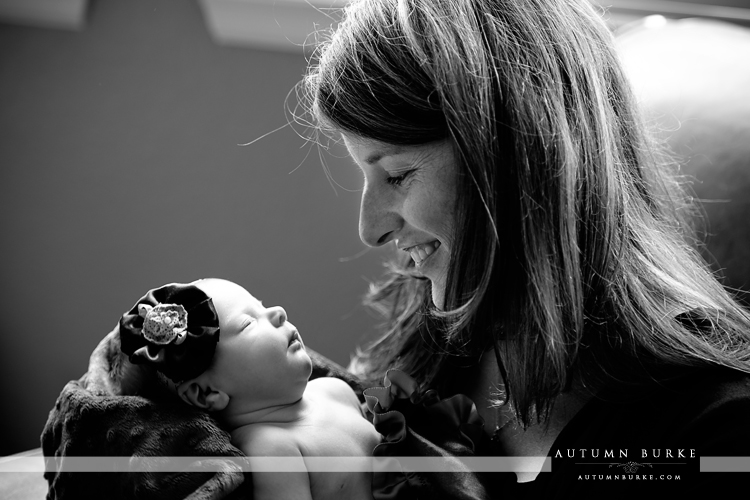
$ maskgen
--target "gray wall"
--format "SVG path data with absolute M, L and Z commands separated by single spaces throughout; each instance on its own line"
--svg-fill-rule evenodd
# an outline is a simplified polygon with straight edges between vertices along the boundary
M 90 351 L 147 289 L 166 283 L 212 276 L 234 279 L 268 304 L 283 304 L 309 346 L 345 365 L 354 347 L 370 332 L 375 321 L 358 305 L 368 281 L 379 275 L 383 251 L 371 251 L 357 257 L 364 247 L 357 235 L 359 172 L 340 150 L 325 158 L 336 181 L 350 190 L 331 188 L 317 151 L 287 127 L 247 147 L 238 146 L 285 124 L 284 99 L 306 69 L 303 56 L 223 47 L 211 42 L 196 2 L 181 0 L 99 0 L 93 3 L 87 26 L 81 33 L 0 25 L 0 366 L 0 456 L 36 447 L 48 413 L 64 383 L 85 373 Z

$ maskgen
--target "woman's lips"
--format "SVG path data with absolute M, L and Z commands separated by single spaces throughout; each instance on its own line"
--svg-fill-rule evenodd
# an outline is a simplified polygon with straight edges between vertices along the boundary
M 408 252 L 418 268 L 422 265 L 424 261 L 440 247 L 440 242 L 436 240 L 430 242 L 416 245 L 403 249 Z

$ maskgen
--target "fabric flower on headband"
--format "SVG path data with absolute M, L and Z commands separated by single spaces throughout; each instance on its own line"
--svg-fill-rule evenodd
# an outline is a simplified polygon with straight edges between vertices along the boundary
M 169 284 L 150 291 L 136 303 L 132 309 L 123 315 L 119 323 L 121 351 L 129 356 L 130 361 L 137 364 L 151 364 L 161 373 L 176 383 L 196 377 L 209 367 L 220 335 L 219 320 L 211 299 L 200 289 L 194 285 L 180 284 Z
M 158 304 L 153 307 L 147 304 L 138 304 L 138 311 L 139 315 L 144 318 L 142 333 L 145 338 L 153 344 L 162 345 L 168 344 L 173 341 L 177 345 L 181 344 L 187 336 L 187 312 L 183 306 L 179 304 Z

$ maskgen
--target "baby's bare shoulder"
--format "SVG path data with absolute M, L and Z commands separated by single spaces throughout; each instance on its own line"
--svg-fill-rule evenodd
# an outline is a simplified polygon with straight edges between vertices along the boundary
M 232 434 L 232 443 L 239 448 L 248 456 L 298 456 L 301 454 L 299 445 L 293 432 L 288 429 L 273 425 L 257 424 L 252 424 L 236 430 Z
M 343 402 L 352 403 L 359 406 L 359 402 L 354 391 L 347 383 L 340 379 L 333 377 L 321 377 L 311 380 L 308 384 L 308 388 L 314 391 L 337 399 Z

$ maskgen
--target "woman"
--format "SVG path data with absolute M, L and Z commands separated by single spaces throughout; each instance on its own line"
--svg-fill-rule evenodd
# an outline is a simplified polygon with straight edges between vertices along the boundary
M 691 246 L 689 205 L 667 170 L 671 166 L 648 137 L 614 51 L 611 34 L 588 2 L 580 0 L 361 0 L 348 5 L 343 22 L 323 45 L 305 81 L 313 114 L 323 131 L 340 133 L 349 152 L 364 174 L 360 222 L 360 238 L 371 247 L 392 243 L 405 253 L 386 281 L 372 288 L 369 301 L 387 315 L 386 333 L 361 353 L 355 364 L 365 378 L 378 379 L 390 368 L 398 368 L 443 397 L 463 392 L 475 402 L 491 444 L 482 454 L 518 456 L 550 456 L 572 460 L 553 464 L 553 474 L 518 473 L 518 482 L 485 477 L 475 496 L 489 496 L 494 489 L 532 497 L 563 496 L 600 490 L 630 492 L 635 483 L 590 485 L 579 478 L 583 461 L 569 449 L 626 450 L 625 456 L 653 464 L 655 452 L 642 456 L 639 449 L 698 448 L 698 455 L 750 455 L 750 439 L 744 425 L 750 413 L 749 365 L 750 317 L 713 277 Z M 707 479 L 692 459 L 692 486 Z

